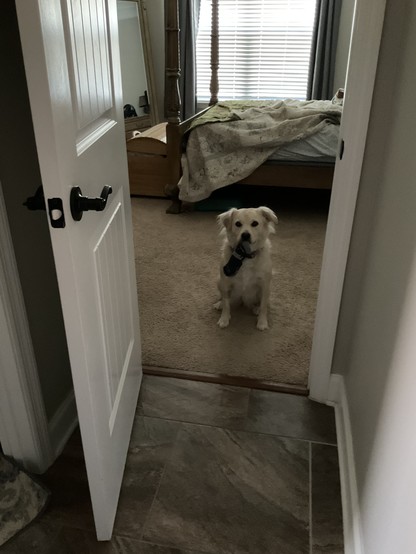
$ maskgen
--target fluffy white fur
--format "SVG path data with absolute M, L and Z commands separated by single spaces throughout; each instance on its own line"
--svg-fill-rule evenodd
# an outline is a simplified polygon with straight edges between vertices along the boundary
M 270 209 L 266 207 L 239 209 L 233 208 L 217 217 L 220 228 L 220 234 L 223 238 L 222 254 L 218 287 L 221 297 L 214 307 L 222 312 L 217 324 L 222 328 L 228 327 L 231 317 L 231 304 L 242 303 L 251 309 L 257 316 L 257 329 L 262 330 L 268 329 L 268 308 L 272 270 L 270 235 L 275 232 L 275 226 L 278 221 L 276 214 Z M 228 261 L 234 249 L 243 238 L 247 239 L 251 245 L 251 250 L 256 253 L 254 257 L 244 259 L 242 266 L 234 276 L 228 278 L 223 271 L 223 267 Z

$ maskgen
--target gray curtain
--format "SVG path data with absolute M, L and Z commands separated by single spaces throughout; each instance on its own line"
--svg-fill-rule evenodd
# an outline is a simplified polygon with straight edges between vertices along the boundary
M 181 120 L 187 119 L 196 113 L 196 42 L 198 27 L 200 7 L 200 0 L 179 0 L 179 17 L 180 39 L 180 61 L 181 73 L 179 81 L 180 94 L 181 98 Z
M 333 85 L 334 81 L 335 61 L 340 17 L 342 0 L 317 0 L 317 7 L 314 34 L 312 45 L 309 74 L 308 87 L 308 99 L 331 99 L 334 95 Z

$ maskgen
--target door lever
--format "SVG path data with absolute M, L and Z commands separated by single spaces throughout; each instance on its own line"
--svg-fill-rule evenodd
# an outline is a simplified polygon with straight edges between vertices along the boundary
M 22 204 L 32 211 L 35 210 L 46 210 L 46 207 L 43 189 L 42 185 L 41 184 L 37 189 L 33 197 L 28 197 L 24 203 Z
M 102 211 L 105 209 L 108 197 L 112 192 L 112 186 L 105 185 L 102 190 L 100 197 L 90 198 L 92 197 L 83 196 L 80 187 L 74 187 L 71 189 L 70 202 L 71 213 L 74 220 L 77 221 L 81 220 L 84 211 Z

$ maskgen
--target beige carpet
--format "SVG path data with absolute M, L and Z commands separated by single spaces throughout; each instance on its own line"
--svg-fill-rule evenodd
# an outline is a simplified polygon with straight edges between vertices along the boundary
M 144 365 L 231 376 L 244 377 L 306 387 L 307 382 L 314 318 L 326 223 L 326 210 L 275 208 L 279 218 L 276 235 L 272 238 L 275 273 L 272 287 L 269 331 L 260 332 L 255 328 L 256 317 L 243 308 L 233 313 L 228 329 L 220 329 L 216 324 L 218 312 L 213 309 L 213 303 L 217 300 L 216 281 L 219 268 L 219 243 L 215 212 L 196 212 L 173 215 L 165 215 L 166 200 L 133 197 L 132 202 L 138 288 Z

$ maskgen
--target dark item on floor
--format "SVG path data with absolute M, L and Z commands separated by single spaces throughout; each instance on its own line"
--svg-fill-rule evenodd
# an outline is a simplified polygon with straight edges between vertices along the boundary
M 209 198 L 201 201 L 195 204 L 195 211 L 210 212 L 210 211 L 217 212 L 221 212 L 226 211 L 232 208 L 241 208 L 245 206 L 240 198 L 234 197 L 225 197 L 213 196 Z
M 27 473 L 21 469 L 14 461 L 0 454 L 0 546 L 4 544 L 15 536 L 35 520 L 44 510 L 48 502 L 50 494 L 49 490 Z

